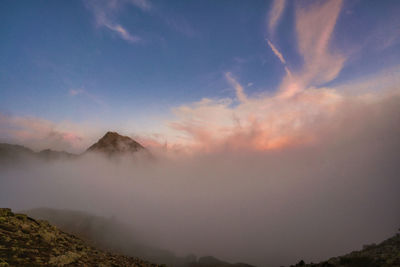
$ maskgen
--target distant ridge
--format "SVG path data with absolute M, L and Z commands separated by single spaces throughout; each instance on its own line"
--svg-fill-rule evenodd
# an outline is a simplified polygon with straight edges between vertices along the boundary
M 116 132 L 111 132 L 109 131 L 97 142 L 88 148 L 86 152 L 99 152 L 104 153 L 108 155 L 114 155 L 119 154 L 134 153 L 142 150 L 146 150 L 145 147 L 129 137 L 120 135 Z
M 60 159 L 73 159 L 77 157 L 77 155 L 63 151 L 56 151 L 48 149 L 43 150 L 39 152 L 36 152 L 26 147 L 20 145 L 16 145 L 4 143 L 0 143 L 0 163 L 13 163 L 20 162 L 27 159 L 49 160 Z
M 48 149 L 45 149 L 39 152 L 35 152 L 29 148 L 19 145 L 0 143 L 0 165 L 8 164 L 21 163 L 29 159 L 50 161 L 53 160 L 69 160 L 76 159 L 89 152 L 103 153 L 109 156 L 132 154 L 136 152 L 143 151 L 151 160 L 153 157 L 150 152 L 142 145 L 129 137 L 120 135 L 116 132 L 109 131 L 104 136 L 91 146 L 82 154 L 74 154 L 63 151 L 56 151 Z

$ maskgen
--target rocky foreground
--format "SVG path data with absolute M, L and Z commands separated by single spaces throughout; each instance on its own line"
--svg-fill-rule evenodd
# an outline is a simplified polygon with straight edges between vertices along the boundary
M 105 252 L 92 247 L 73 235 L 63 232 L 54 226 L 50 225 L 47 221 L 33 219 L 23 214 L 15 214 L 9 209 L 0 209 L 0 267 L 9 266 L 111 266 L 129 266 L 154 267 L 162 265 L 152 264 L 137 258 L 129 257 Z
M 130 266 L 138 266 L 147 267 L 166 266 L 162 265 L 153 264 L 135 257 L 129 257 L 107 252 L 94 248 L 84 241 L 74 235 L 65 233 L 44 220 L 36 220 L 24 214 L 18 214 L 14 213 L 9 209 L 0 208 L 0 267 L 11 266 Z M 398 234 L 376 245 L 374 244 L 366 246 L 361 250 L 353 252 L 339 257 L 335 257 L 323 262 L 306 264 L 302 261 L 292 266 L 323 267 L 400 267 L 400 234 Z M 204 257 L 187 265 L 191 267 L 207 267 L 244 266 L 251 266 L 244 264 L 230 264 L 211 257 Z

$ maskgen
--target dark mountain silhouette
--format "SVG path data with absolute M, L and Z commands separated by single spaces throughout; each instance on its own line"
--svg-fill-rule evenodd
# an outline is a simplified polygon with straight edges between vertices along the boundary
M 21 157 L 34 156 L 35 152 L 32 150 L 23 146 L 4 143 L 0 143 L 0 159 L 6 160 L 4 159 L 13 160 L 20 159 Z
M 107 132 L 100 140 L 88 148 L 86 152 L 99 152 L 104 153 L 108 155 L 113 155 L 120 154 L 133 153 L 144 150 L 146 149 L 143 146 L 134 140 L 129 137 L 120 135 L 115 132 Z
M 4 143 L 0 143 L 0 163 L 7 164 L 15 164 L 22 163 L 27 160 L 47 160 L 47 161 L 51 160 L 72 159 L 76 158 L 78 155 L 70 153 L 63 151 L 56 151 L 48 149 L 40 151 L 41 152 L 36 152 L 26 147 L 19 145 L 8 144 Z

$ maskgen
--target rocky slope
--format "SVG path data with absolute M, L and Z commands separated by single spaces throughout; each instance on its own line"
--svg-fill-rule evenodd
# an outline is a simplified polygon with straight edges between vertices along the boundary
M 152 264 L 137 258 L 123 256 L 102 251 L 88 245 L 83 241 L 75 236 L 64 232 L 44 221 L 33 219 L 23 214 L 15 214 L 9 209 L 0 209 L 0 266 L 105 266 L 130 266 L 155 267 L 161 265 Z
M 36 220 L 23 214 L 15 214 L 9 209 L 0 209 L 0 266 L 115 266 L 164 266 L 150 263 L 135 257 L 129 257 L 97 249 L 92 246 L 96 243 L 84 241 L 76 236 L 63 231 L 43 220 Z M 302 261 L 292 266 L 321 267 L 400 267 L 400 233 L 376 245 L 374 244 L 366 246 L 360 251 L 355 251 L 340 257 L 335 257 L 323 262 L 306 264 Z M 227 267 L 231 266 L 242 267 L 249 267 L 250 265 L 239 263 L 233 264 L 219 260 L 213 257 L 202 257 L 197 260 L 195 256 L 183 259 L 176 258 L 174 263 L 169 262 L 169 266 L 202 267 Z M 88 224 L 82 222 L 78 223 L 86 228 Z M 100 224 L 100 228 L 105 230 L 104 225 Z M 90 235 L 85 238 L 91 239 Z
M 295 265 L 290 266 L 293 267 L 293 266 L 318 267 L 400 267 L 400 235 L 399 233 L 394 236 L 384 241 L 379 244 L 365 245 L 362 250 L 352 252 L 343 256 L 335 257 L 323 262 L 317 263 L 313 263 L 307 264 L 302 261 Z
M 112 218 L 106 218 L 79 211 L 44 208 L 33 209 L 23 212 L 36 219 L 43 219 L 48 221 L 62 230 L 75 235 L 83 239 L 94 246 L 105 250 L 140 258 L 148 261 L 173 267 L 228 267 L 232 266 L 239 267 L 251 267 L 250 265 L 239 263 L 232 264 L 210 256 L 197 258 L 195 255 L 188 255 L 184 257 L 179 257 L 170 251 L 152 246 L 140 238 L 140 231 L 136 231 L 132 226 L 125 225 Z

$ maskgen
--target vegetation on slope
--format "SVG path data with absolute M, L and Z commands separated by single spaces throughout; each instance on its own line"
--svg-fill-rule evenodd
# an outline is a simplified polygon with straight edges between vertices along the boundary
M 33 219 L 23 214 L 15 214 L 9 209 L 0 209 L 0 266 L 99 266 L 128 266 L 155 267 L 159 265 L 149 263 L 137 258 L 129 257 L 102 251 L 88 245 L 83 241 L 74 235 L 68 234 L 51 225 L 46 221 Z

